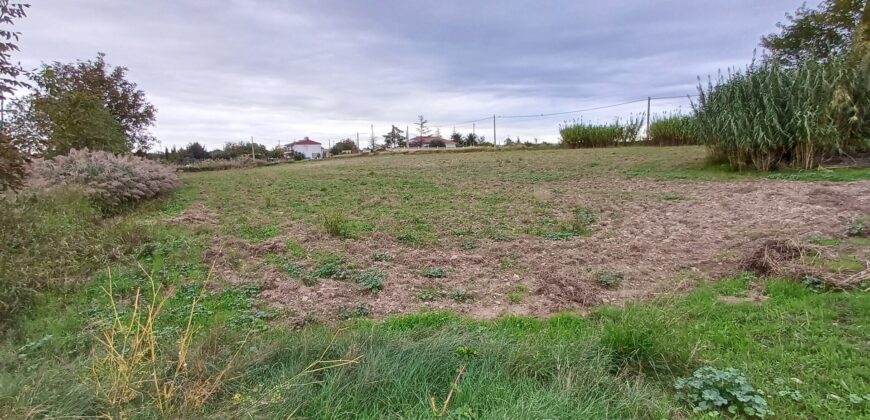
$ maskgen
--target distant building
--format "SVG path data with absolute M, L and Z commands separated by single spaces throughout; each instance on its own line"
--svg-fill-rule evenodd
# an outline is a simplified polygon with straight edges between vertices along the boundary
M 321 143 L 311 140 L 307 136 L 303 140 L 299 140 L 290 144 L 288 149 L 293 152 L 298 152 L 304 155 L 306 159 L 317 159 L 325 157 L 324 150 Z
M 412 138 L 409 142 L 409 147 L 424 148 L 428 148 L 433 141 L 439 140 L 444 143 L 446 148 L 457 148 L 457 143 L 453 141 L 444 139 L 438 136 L 429 136 L 419 137 Z

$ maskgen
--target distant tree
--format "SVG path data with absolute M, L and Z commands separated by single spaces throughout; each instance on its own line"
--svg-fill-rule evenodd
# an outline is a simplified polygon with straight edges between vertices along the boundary
M 464 141 L 463 136 L 459 133 L 454 131 L 450 136 L 450 140 L 456 143 L 457 145 L 462 146 L 464 145 Z
M 505 147 L 506 146 L 509 146 L 514 144 L 514 141 L 509 137 L 507 137 L 504 142 Z
M 208 152 L 211 159 L 226 159 L 228 158 L 225 153 L 223 149 L 214 149 Z
M 45 112 L 48 119 L 53 125 L 55 116 L 75 113 L 74 111 L 59 109 L 65 106 L 71 106 L 84 102 L 92 109 L 98 103 L 116 121 L 127 144 L 126 149 L 134 151 L 146 151 L 155 140 L 148 130 L 156 119 L 156 108 L 146 100 L 144 92 L 138 88 L 136 84 L 127 79 L 127 67 L 114 67 L 106 63 L 104 54 L 99 53 L 95 60 L 79 61 L 72 63 L 61 63 L 43 64 L 41 68 L 32 75 L 35 85 L 35 93 L 31 96 L 35 103 L 36 112 Z M 103 118 L 99 113 L 91 112 L 97 118 Z
M 229 142 L 225 144 L 223 149 L 225 158 L 231 159 L 243 157 L 251 157 L 252 153 L 252 143 L 243 141 L 237 142 Z M 253 143 L 253 152 L 259 159 L 267 155 L 268 150 L 266 146 L 258 143 Z
M 445 148 L 446 146 L 445 142 L 443 140 L 439 139 L 434 139 L 429 143 L 429 147 L 432 148 Z
M 295 161 L 300 161 L 305 159 L 305 155 L 302 153 L 298 151 L 293 151 L 291 154 L 291 159 Z
M 25 150 L 30 145 L 22 144 L 22 140 L 14 136 L 7 127 L 4 121 L 0 128 L 0 192 L 8 190 L 18 190 L 26 173 L 26 166 L 29 161 L 28 155 Z M 19 50 L 17 43 L 21 32 L 13 31 L 6 27 L 0 27 L 0 99 L 7 99 L 16 89 L 28 87 L 26 83 L 16 79 L 24 72 L 20 64 L 12 62 L 12 53 Z M 26 17 L 25 9 L 30 5 L 19 3 L 11 3 L 7 0 L 0 0 L 0 24 L 12 26 L 16 20 Z
M 199 160 L 208 159 L 210 155 L 201 144 L 197 142 L 189 143 L 184 152 L 184 157 L 190 159 Z
M 414 125 L 418 126 L 417 130 L 419 135 L 419 137 L 424 137 L 429 134 L 430 131 L 427 125 L 429 121 L 425 120 L 425 119 L 423 115 L 419 115 L 418 118 L 418 122 Z
M 465 138 L 464 142 L 462 143 L 466 146 L 474 146 L 478 144 L 483 139 L 478 139 L 478 136 L 474 133 L 468 133 Z
M 789 66 L 795 66 L 806 60 L 816 60 L 825 62 L 848 51 L 862 36 L 862 21 L 864 28 L 864 37 L 870 38 L 870 3 L 866 0 L 824 0 L 815 9 L 807 8 L 805 3 L 793 14 L 786 14 L 787 23 L 777 23 L 780 32 L 762 37 L 761 45 L 769 51 L 770 56 Z
M 404 132 L 394 125 L 392 125 L 391 131 L 383 136 L 386 146 L 390 148 L 400 145 L 405 142 Z
M 349 150 L 353 153 L 359 153 L 359 149 L 356 144 L 352 139 L 348 138 L 338 142 L 329 150 L 332 155 L 341 155 L 344 150 Z

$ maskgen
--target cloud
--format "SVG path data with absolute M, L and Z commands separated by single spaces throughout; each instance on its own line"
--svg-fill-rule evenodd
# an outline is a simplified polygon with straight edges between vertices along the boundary
M 107 53 L 108 62 L 129 67 L 129 77 L 139 84 L 159 110 L 155 133 L 164 145 L 182 145 L 195 139 L 215 148 L 226 141 L 253 138 L 269 145 L 308 136 L 326 141 L 368 132 L 371 123 L 378 134 L 388 132 L 391 123 L 404 127 L 422 113 L 446 135 L 456 123 L 497 115 L 534 114 L 586 108 L 652 96 L 693 94 L 697 76 L 748 63 L 761 35 L 774 30 L 777 20 L 800 5 L 800 1 L 660 2 L 494 1 L 388 1 L 372 2 L 338 1 L 297 2 L 238 0 L 229 2 L 156 0 L 143 2 L 44 0 L 35 4 L 18 27 L 22 32 L 20 61 L 32 68 L 42 62 L 93 58 L 98 51 Z M 555 140 L 559 121 L 581 115 L 554 118 L 498 121 L 499 141 L 506 136 Z M 644 112 L 646 104 L 642 103 L 583 114 L 585 119 L 606 119 Z M 687 105 L 688 100 L 656 101 L 656 111 Z M 491 133 L 491 122 L 481 121 L 478 133 Z

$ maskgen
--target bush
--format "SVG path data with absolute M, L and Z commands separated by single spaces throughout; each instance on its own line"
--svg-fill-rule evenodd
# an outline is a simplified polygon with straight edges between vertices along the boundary
M 439 139 L 435 139 L 430 142 L 429 145 L 430 148 L 445 148 L 446 146 L 445 142 L 443 140 Z
M 384 281 L 385 281 L 387 276 L 385 272 L 378 270 L 374 270 L 368 271 L 362 273 L 357 276 L 357 283 L 363 288 L 373 293 L 376 293 L 382 290 Z
M 336 237 L 350 238 L 352 235 L 351 231 L 348 229 L 349 225 L 349 221 L 342 211 L 335 210 L 325 210 L 320 213 L 320 223 L 321 225 L 329 235 Z
M 632 117 L 622 125 L 618 119 L 610 124 L 592 124 L 581 120 L 565 121 L 564 125 L 560 125 L 559 129 L 562 140 L 562 144 L 572 148 L 612 147 L 637 141 L 637 137 L 641 127 L 643 119 L 639 117 Z
M 610 289 L 614 289 L 619 287 L 625 276 L 623 272 L 612 272 L 607 270 L 597 272 L 594 277 L 596 283 L 603 287 Z
M 112 210 L 124 205 L 151 198 L 169 192 L 179 184 L 178 176 L 172 168 L 146 159 L 130 155 L 117 155 L 102 151 L 74 150 L 67 156 L 59 156 L 52 159 L 36 159 L 30 166 L 28 176 L 28 186 L 35 189 L 51 189 L 59 187 L 70 186 L 81 189 L 90 200 L 103 210 Z
M 677 379 L 674 385 L 677 390 L 677 399 L 687 401 L 696 413 L 713 413 L 726 412 L 732 415 L 741 415 L 762 418 L 773 414 L 769 409 L 763 396 L 750 385 L 742 372 L 733 368 L 722 370 L 707 366 L 696 370 L 691 377 Z

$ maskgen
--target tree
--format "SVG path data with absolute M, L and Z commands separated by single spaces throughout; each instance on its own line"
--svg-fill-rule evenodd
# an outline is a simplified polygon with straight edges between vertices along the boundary
M 787 23 L 777 23 L 780 33 L 767 35 L 762 38 L 761 45 L 768 50 L 770 57 L 776 59 L 789 66 L 795 66 L 807 60 L 828 61 L 847 52 L 864 36 L 865 41 L 870 38 L 870 4 L 867 0 L 825 0 L 815 9 L 807 8 L 804 3 L 794 14 L 786 14 Z
M 199 160 L 207 159 L 211 156 L 209 154 L 201 144 L 197 142 L 194 142 L 187 145 L 184 154 L 186 158 L 190 159 Z
M 244 157 L 251 157 L 253 151 L 254 155 L 262 157 L 267 155 L 268 150 L 265 145 L 243 141 L 237 142 L 227 142 L 224 146 L 223 151 L 224 158 L 230 159 Z
M 146 100 L 144 92 L 126 78 L 128 69 L 124 67 L 114 67 L 106 63 L 104 54 L 100 52 L 95 60 L 79 61 L 72 63 L 60 63 L 44 64 L 32 77 L 36 85 L 33 98 L 37 103 L 37 112 L 40 105 L 48 103 L 61 104 L 71 95 L 77 98 L 88 96 L 103 106 L 116 121 L 119 126 L 127 144 L 127 149 L 134 151 L 146 151 L 155 140 L 148 130 L 156 119 L 156 108 Z
M 430 131 L 426 124 L 428 124 L 428 123 L 427 119 L 426 121 L 423 115 L 419 115 L 418 118 L 418 122 L 414 125 L 418 125 L 418 129 L 419 137 L 425 137 L 429 132 Z
M 394 125 L 392 125 L 391 131 L 383 136 L 386 146 L 390 148 L 394 147 L 398 145 L 402 145 L 405 141 L 405 137 L 403 135 L 404 132 Z
M 10 131 L 6 129 L 5 121 L 0 120 L 0 172 L 0 192 L 8 190 L 16 190 L 21 187 L 29 159 L 20 140 L 12 135 Z M 12 94 L 16 89 L 26 87 L 26 83 L 16 79 L 23 71 L 20 65 L 12 62 L 11 53 L 19 50 L 16 43 L 19 39 L 20 33 L 3 27 L 0 31 L 0 100 L 4 99 Z M 11 3 L 7 0 L 0 0 L 0 24 L 12 26 L 15 20 L 26 17 L 25 9 L 30 5 L 18 3 Z
M 343 151 L 348 150 L 354 153 L 359 153 L 359 150 L 355 142 L 352 139 L 348 138 L 338 142 L 329 150 L 332 155 L 340 155 Z
M 454 142 L 458 145 L 460 146 L 464 145 L 464 143 L 463 136 L 459 133 L 455 131 L 450 135 L 450 140 Z
M 429 143 L 429 147 L 432 148 L 445 148 L 446 146 L 445 142 L 443 140 L 439 139 L 434 139 Z
M 122 127 L 113 117 L 106 107 L 96 97 L 78 92 L 69 92 L 57 98 L 35 98 L 33 103 L 35 111 L 33 118 L 37 118 L 37 125 L 42 126 L 46 133 L 50 133 L 49 140 L 45 141 L 41 152 L 44 156 L 49 157 L 68 154 L 73 149 L 82 149 L 99 150 L 117 153 L 130 152 L 129 146 L 125 139 Z
M 505 147 L 506 146 L 509 146 L 514 144 L 514 141 L 509 137 L 507 137 L 504 142 Z
M 462 143 L 466 146 L 473 146 L 477 145 L 481 140 L 482 142 L 482 138 L 479 140 L 475 133 L 468 133 L 465 138 L 464 142 Z

